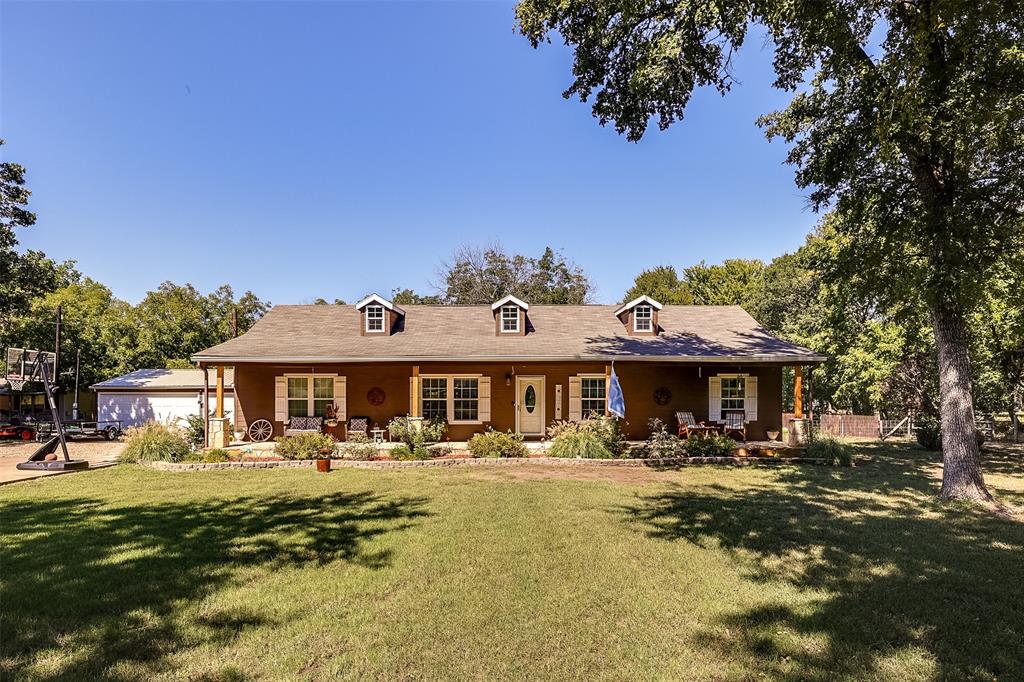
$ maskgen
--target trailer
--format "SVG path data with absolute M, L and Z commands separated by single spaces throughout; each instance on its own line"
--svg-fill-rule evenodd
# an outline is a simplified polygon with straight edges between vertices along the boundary
M 101 438 L 110 441 L 119 439 L 123 432 L 120 420 L 93 421 L 73 420 L 66 422 L 62 422 L 65 438 L 72 439 L 97 439 Z M 41 442 L 47 441 L 56 434 L 56 429 L 52 422 L 41 422 L 36 424 L 36 441 Z

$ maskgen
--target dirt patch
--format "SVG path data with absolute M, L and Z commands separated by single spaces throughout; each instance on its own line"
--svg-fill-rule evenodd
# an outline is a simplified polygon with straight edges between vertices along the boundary
M 124 443 L 101 440 L 89 441 L 70 440 L 67 444 L 70 457 L 86 459 L 114 457 L 120 454 L 124 447 Z M 0 458 L 12 458 L 22 460 L 27 459 L 41 444 L 34 441 L 5 441 L 0 443 Z

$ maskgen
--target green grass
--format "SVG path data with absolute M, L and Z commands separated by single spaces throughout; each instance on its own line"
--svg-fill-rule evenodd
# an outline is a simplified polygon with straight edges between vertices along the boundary
M 1024 679 L 1024 524 L 938 504 L 935 461 L 917 448 L 859 448 L 870 458 L 855 470 L 818 467 L 557 470 L 537 467 L 422 469 L 398 471 L 342 470 L 323 475 L 307 470 L 163 473 L 128 465 L 0 488 L 2 615 L 0 678 L 9 679 L 174 679 L 209 680 L 373 678 L 745 679 Z M 1024 452 L 1003 451 L 988 458 L 989 482 L 1006 501 L 1024 503 Z

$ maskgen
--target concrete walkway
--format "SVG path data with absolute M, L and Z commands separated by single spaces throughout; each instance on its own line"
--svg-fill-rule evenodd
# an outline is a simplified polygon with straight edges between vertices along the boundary
M 40 477 L 74 473 L 74 471 L 61 471 L 17 470 L 17 464 L 26 460 L 39 447 L 38 443 L 5 442 L 0 445 L 0 485 L 35 479 Z M 73 441 L 68 443 L 69 456 L 73 459 L 86 459 L 91 466 L 83 471 L 111 466 L 117 463 L 117 457 L 123 448 L 123 443 L 102 441 Z M 59 447 L 58 456 L 62 458 Z

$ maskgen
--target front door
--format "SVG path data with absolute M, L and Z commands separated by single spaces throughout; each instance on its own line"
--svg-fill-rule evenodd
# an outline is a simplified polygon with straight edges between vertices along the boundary
M 518 418 L 517 422 L 518 432 L 524 435 L 543 435 L 545 423 L 544 416 L 544 377 L 517 377 L 517 400 Z

